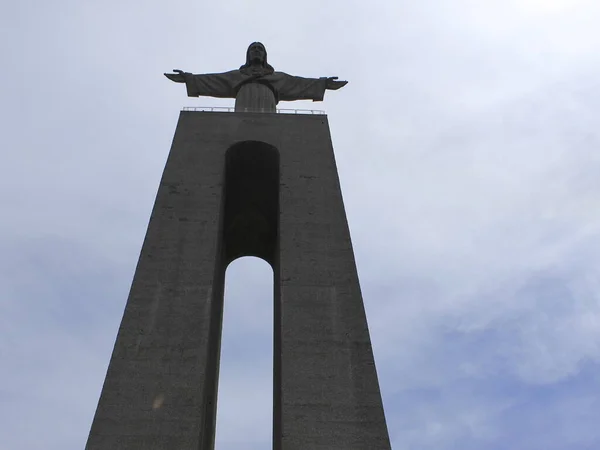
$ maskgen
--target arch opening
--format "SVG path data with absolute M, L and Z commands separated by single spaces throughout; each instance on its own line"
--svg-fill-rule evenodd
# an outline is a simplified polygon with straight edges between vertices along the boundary
M 223 188 L 221 275 L 221 289 L 213 323 L 219 325 L 213 332 L 213 368 L 215 376 L 212 391 L 213 409 L 214 442 L 217 449 L 233 445 L 244 445 L 250 434 L 267 445 L 271 445 L 273 420 L 274 270 L 277 260 L 279 212 L 279 151 L 274 147 L 261 141 L 243 141 L 230 146 L 225 155 L 225 172 Z
M 243 257 L 235 260 L 227 267 L 225 275 L 225 289 L 216 421 L 215 449 L 220 449 L 233 447 L 244 448 L 248 441 L 264 443 L 264 448 L 270 447 L 272 438 L 273 390 L 273 296 L 274 273 L 271 267 L 257 257 Z

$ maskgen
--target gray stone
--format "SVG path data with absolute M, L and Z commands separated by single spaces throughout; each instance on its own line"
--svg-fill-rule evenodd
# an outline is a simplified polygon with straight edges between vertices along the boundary
M 273 266 L 275 284 L 273 446 L 274 450 L 389 450 L 390 445 L 360 289 L 326 115 L 182 112 L 160 185 L 87 445 L 86 450 L 213 450 L 225 271 L 227 264 L 238 256 L 253 255 L 265 259 Z

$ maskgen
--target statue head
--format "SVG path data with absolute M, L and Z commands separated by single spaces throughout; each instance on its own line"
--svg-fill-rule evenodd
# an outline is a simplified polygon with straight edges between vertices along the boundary
M 273 73 L 274 69 L 267 61 L 267 54 L 265 46 L 259 42 L 254 42 L 247 48 L 246 59 L 246 63 L 239 68 L 241 72 L 249 74 L 258 74 L 256 70 L 257 66 L 262 68 L 260 75 L 267 75 Z

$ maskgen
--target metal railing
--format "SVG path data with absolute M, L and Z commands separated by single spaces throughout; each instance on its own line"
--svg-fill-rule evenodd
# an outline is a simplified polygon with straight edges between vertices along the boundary
M 189 111 L 212 112 L 236 112 L 234 107 L 183 107 L 182 111 Z M 293 114 L 326 115 L 325 111 L 321 110 L 290 109 L 280 109 L 276 109 L 276 113 L 283 114 Z M 239 112 L 260 113 L 270 112 L 263 109 L 251 110 L 253 109 L 247 109 Z

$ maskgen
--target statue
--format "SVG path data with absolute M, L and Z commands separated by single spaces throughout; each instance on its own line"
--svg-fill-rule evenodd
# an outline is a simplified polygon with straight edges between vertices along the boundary
M 263 43 L 255 42 L 248 47 L 246 58 L 246 63 L 236 70 L 221 73 L 207 74 L 194 74 L 175 69 L 173 73 L 165 73 L 166 77 L 175 82 L 186 84 L 187 92 L 189 97 L 208 96 L 222 98 L 236 98 L 235 111 L 266 112 L 275 112 L 277 103 L 281 101 L 308 100 L 322 101 L 326 90 L 336 90 L 346 85 L 348 81 L 337 81 L 337 77 L 307 78 L 292 76 L 282 72 L 277 72 L 267 61 L 267 53 Z

